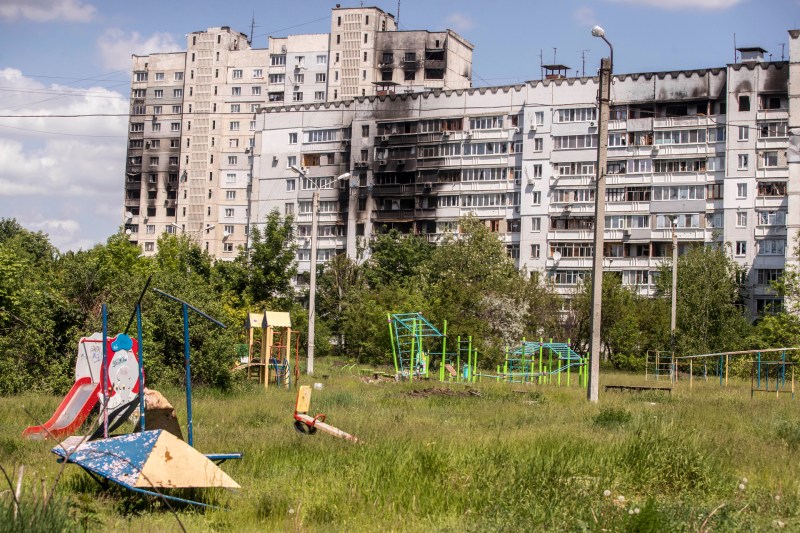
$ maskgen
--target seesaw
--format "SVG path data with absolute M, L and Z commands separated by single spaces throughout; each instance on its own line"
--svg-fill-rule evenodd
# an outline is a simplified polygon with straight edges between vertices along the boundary
M 295 428 L 298 433 L 311 435 L 315 434 L 318 429 L 325 433 L 354 442 L 358 442 L 357 438 L 325 422 L 326 418 L 326 414 L 318 414 L 312 417 L 308 413 L 310 408 L 312 388 L 308 385 L 299 387 L 294 416 L 295 421 L 294 424 Z

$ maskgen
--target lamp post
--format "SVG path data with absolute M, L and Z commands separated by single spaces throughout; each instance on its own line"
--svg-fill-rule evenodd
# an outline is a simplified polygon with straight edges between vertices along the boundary
M 607 152 L 611 73 L 613 68 L 613 48 L 610 42 L 606 39 L 604 30 L 598 26 L 594 26 L 591 32 L 593 36 L 602 38 L 610 48 L 610 58 L 602 58 L 599 80 L 598 148 L 596 174 L 595 212 L 594 241 L 592 277 L 592 301 L 590 359 L 587 393 L 587 400 L 596 404 L 599 400 L 599 368 L 601 348 L 602 288 L 605 219 L 605 197 L 606 185 L 605 181 Z
M 307 364 L 307 375 L 312 375 L 313 371 L 315 347 L 315 312 L 316 278 L 317 232 L 317 215 L 319 204 L 319 186 L 308 175 L 306 169 L 293 165 L 289 167 L 303 179 L 307 180 L 313 188 L 312 203 L 312 215 L 311 238 L 309 294 L 308 337 Z M 350 178 L 351 174 L 347 172 L 335 178 L 334 182 Z

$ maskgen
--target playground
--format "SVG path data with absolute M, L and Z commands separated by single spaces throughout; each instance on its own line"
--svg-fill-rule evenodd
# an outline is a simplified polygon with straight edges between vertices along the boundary
M 247 344 L 236 349 L 238 379 L 232 392 L 192 388 L 191 325 L 204 320 L 224 329 L 225 325 L 182 299 L 153 288 L 182 317 L 185 386 L 163 390 L 177 417 L 172 428 L 157 427 L 145 408 L 141 309 L 136 306 L 132 333 L 109 334 L 103 306 L 103 331 L 83 338 L 77 345 L 74 385 L 63 399 L 30 394 L 0 400 L 0 462 L 14 498 L 2 511 L 34 518 L 56 504 L 83 529 L 287 531 L 576 530 L 762 530 L 800 527 L 800 467 L 793 456 L 800 447 L 800 418 L 794 401 L 796 348 L 683 356 L 659 353 L 648 355 L 643 375 L 603 370 L 600 382 L 605 391 L 600 406 L 586 403 L 587 356 L 574 351 L 569 341 L 523 339 L 505 348 L 502 362 L 487 369 L 472 337 L 448 337 L 446 321 L 441 329 L 420 313 L 387 314 L 393 365 L 380 368 L 322 359 L 314 376 L 300 374 L 297 337 L 287 313 L 264 311 L 249 314 L 245 325 Z
M 587 404 L 583 387 L 482 381 L 468 386 L 481 395 L 465 394 L 465 386 L 429 380 L 368 382 L 321 359 L 316 378 L 300 377 L 303 385 L 323 384 L 314 390 L 310 413 L 327 412 L 331 423 L 358 437 L 358 444 L 324 434 L 301 435 L 291 426 L 296 392 L 247 382 L 228 394 L 202 389 L 194 390 L 194 446 L 201 451 L 237 450 L 244 459 L 223 464 L 226 473 L 243 487 L 235 493 L 216 488 L 196 496 L 219 508 L 200 511 L 194 506 L 176 506 L 177 517 L 187 530 L 270 531 L 423 531 L 457 529 L 484 531 L 605 529 L 617 531 L 654 524 L 656 530 L 752 530 L 770 530 L 783 523 L 789 531 L 797 528 L 800 467 L 794 457 L 800 444 L 800 419 L 796 404 L 785 395 L 757 394 L 751 399 L 749 380 L 730 378 L 727 388 L 717 382 L 678 380 L 670 396 L 652 393 L 601 393 L 601 407 Z M 57 488 L 77 517 L 96 529 L 180 531 L 176 518 L 158 499 L 99 485 L 77 467 L 66 466 Z M 61 399 L 30 394 L 0 400 L 0 462 L 5 466 L 26 464 L 22 501 L 34 502 L 41 492 L 40 478 L 45 479 L 48 491 L 61 468 L 50 452 L 53 443 L 21 440 L 18 435 L 31 423 L 18 406 L 24 405 L 34 418 L 47 419 Z M 176 406 L 181 427 L 186 427 L 185 390 L 165 389 L 161 392 Z M 642 375 L 604 372 L 600 384 L 642 384 Z M 430 393 L 432 389 L 454 389 L 454 394 Z

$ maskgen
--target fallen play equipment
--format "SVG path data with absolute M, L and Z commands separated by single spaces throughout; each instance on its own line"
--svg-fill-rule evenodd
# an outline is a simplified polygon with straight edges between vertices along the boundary
M 132 491 L 159 498 L 208 507 L 208 504 L 162 493 L 159 489 L 188 488 L 239 488 L 238 484 L 216 465 L 230 459 L 242 459 L 243 453 L 202 454 L 193 447 L 193 431 L 189 323 L 189 309 L 223 328 L 223 324 L 182 300 L 154 288 L 157 293 L 182 305 L 184 338 L 184 350 L 187 400 L 187 444 L 168 431 L 162 429 L 146 430 L 145 400 L 143 394 L 136 394 L 140 408 L 140 422 L 141 432 L 127 435 L 109 436 L 109 408 L 102 409 L 103 429 L 102 437 L 92 441 L 84 437 L 71 437 L 51 450 L 64 461 L 79 465 L 95 479 L 105 479 Z M 141 308 L 137 303 L 135 313 L 137 318 L 139 375 L 140 383 L 144 387 L 143 361 Z M 108 359 L 105 358 L 101 370 L 104 375 L 108 375 Z M 106 306 L 102 308 L 104 337 L 106 329 Z M 109 406 L 109 402 L 105 401 L 101 405 Z
M 136 353 L 138 349 L 138 342 L 124 334 L 119 334 L 112 338 L 104 338 L 103 333 L 95 333 L 89 337 L 81 338 L 78 344 L 78 351 L 75 369 L 75 382 L 50 419 L 42 425 L 28 427 L 23 432 L 23 436 L 32 439 L 60 438 L 74 433 L 87 419 L 98 402 L 102 404 L 105 395 L 112 431 L 135 411 L 141 385 Z M 107 384 L 104 392 L 102 386 L 102 382 Z M 108 369 L 108 373 L 104 376 L 104 369 Z
M 318 429 L 331 435 L 354 442 L 358 442 L 357 438 L 325 422 L 326 418 L 326 414 L 318 414 L 313 417 L 309 415 L 312 390 L 310 386 L 300 386 L 298 392 L 294 416 L 295 420 L 294 426 L 299 433 L 311 435 L 315 434 Z

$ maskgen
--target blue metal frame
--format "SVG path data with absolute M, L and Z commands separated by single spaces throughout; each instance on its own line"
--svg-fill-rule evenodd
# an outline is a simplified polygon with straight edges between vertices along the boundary
M 145 431 L 145 397 L 144 390 L 145 384 L 143 368 L 143 337 L 141 311 L 141 305 L 137 303 L 136 308 L 137 331 L 138 349 L 139 375 L 140 388 L 139 392 L 140 404 L 140 425 L 141 431 Z

